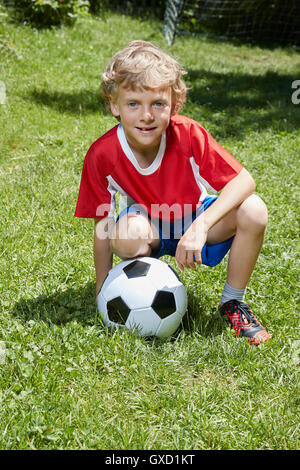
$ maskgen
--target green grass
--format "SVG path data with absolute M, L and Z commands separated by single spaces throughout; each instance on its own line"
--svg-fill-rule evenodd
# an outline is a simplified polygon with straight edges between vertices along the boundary
M 165 45 L 161 23 L 111 14 L 105 21 L 88 18 L 81 19 L 72 27 L 39 32 L 5 22 L 0 24 L 1 80 L 6 86 L 6 105 L 0 105 L 1 236 L 0 249 L 1 320 L 0 325 L 0 449 L 299 449 L 299 354 L 298 267 L 297 263 L 299 186 L 300 108 L 291 102 L 291 82 L 299 78 L 300 54 L 292 48 L 270 49 L 215 41 L 204 38 L 178 37 L 172 49 Z M 273 337 L 268 344 L 252 349 L 244 339 L 237 339 L 216 310 L 226 275 L 226 260 L 214 269 L 201 267 L 195 272 L 186 270 L 182 278 L 188 290 L 189 307 L 181 329 L 173 338 L 163 341 L 142 339 L 127 332 L 107 332 L 96 316 L 94 300 L 95 279 L 92 250 L 93 223 L 73 217 L 84 156 L 90 144 L 116 123 L 106 109 L 99 92 L 99 76 L 111 55 L 130 41 L 139 38 L 153 41 L 177 57 L 188 71 L 187 84 L 192 87 L 184 112 L 201 123 L 244 164 L 256 180 L 258 191 L 269 208 L 269 226 L 265 243 L 247 291 L 247 300 Z M 166 258 L 175 268 L 174 260 Z

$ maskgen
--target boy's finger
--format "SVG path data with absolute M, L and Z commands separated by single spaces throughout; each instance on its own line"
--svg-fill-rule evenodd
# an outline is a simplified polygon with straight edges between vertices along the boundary
M 184 267 L 182 258 L 179 247 L 178 246 L 175 254 L 175 260 L 178 267 L 182 272 L 184 271 Z
M 185 263 L 188 268 L 196 269 L 196 267 L 194 263 L 194 261 L 193 252 L 188 252 L 187 255 L 186 259 L 186 263 Z
M 195 262 L 199 265 L 203 264 L 202 263 L 201 253 L 200 251 L 196 251 L 194 254 L 193 258 Z
M 184 266 L 175 258 L 176 263 L 178 267 L 180 270 L 181 271 L 183 272 L 184 270 Z

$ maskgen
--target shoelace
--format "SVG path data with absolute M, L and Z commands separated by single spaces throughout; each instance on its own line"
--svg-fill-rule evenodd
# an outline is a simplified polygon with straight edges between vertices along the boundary
M 240 315 L 241 323 L 244 323 L 245 325 L 245 319 L 249 325 L 250 324 L 251 324 L 255 326 L 258 326 L 259 324 L 253 315 L 251 311 L 249 306 L 245 304 L 240 304 L 238 308 Z

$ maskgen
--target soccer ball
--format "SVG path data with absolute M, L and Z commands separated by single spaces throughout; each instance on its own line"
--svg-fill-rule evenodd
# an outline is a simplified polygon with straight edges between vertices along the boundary
M 135 331 L 141 336 L 155 336 L 159 338 L 164 338 L 173 334 L 177 329 L 185 313 L 187 305 L 187 297 L 185 288 L 175 271 L 166 263 L 158 259 L 147 257 L 142 257 L 134 260 L 128 260 L 120 263 L 110 270 L 97 297 L 97 305 L 98 311 L 105 325 L 114 327 L 121 326 Z

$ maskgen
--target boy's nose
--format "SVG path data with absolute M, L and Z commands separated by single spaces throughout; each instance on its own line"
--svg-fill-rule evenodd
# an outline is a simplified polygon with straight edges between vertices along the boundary
M 151 122 L 153 120 L 153 116 L 151 108 L 147 108 L 149 107 L 145 108 L 144 107 L 142 114 L 142 120 L 146 122 Z

